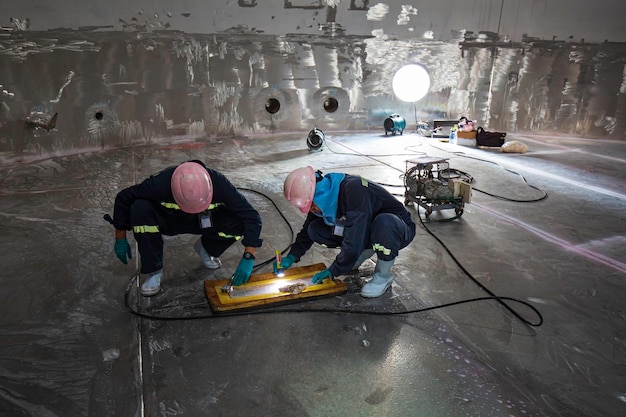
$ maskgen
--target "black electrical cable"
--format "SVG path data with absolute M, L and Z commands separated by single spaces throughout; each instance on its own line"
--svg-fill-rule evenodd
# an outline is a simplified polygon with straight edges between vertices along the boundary
M 516 298 L 503 296 L 494 296 L 471 298 L 434 306 L 403 311 L 387 312 L 360 310 L 353 309 L 317 308 L 295 309 L 286 308 L 282 307 L 278 308 L 268 308 L 252 310 L 221 312 L 217 314 L 201 315 L 203 316 L 195 315 L 190 317 L 178 316 L 160 316 L 141 312 L 131 308 L 129 299 L 130 287 L 134 285 L 139 275 L 135 275 L 129 284 L 126 292 L 125 301 L 126 306 L 129 312 L 136 316 L 151 320 L 174 321 L 180 321 L 204 319 L 214 319 L 241 316 L 283 313 L 320 313 L 343 314 L 368 315 L 375 316 L 404 316 L 472 302 L 492 300 L 496 300 L 502 303 L 502 300 L 513 301 L 524 305 L 530 308 L 539 317 L 539 321 L 535 323 L 529 321 L 515 312 L 507 305 L 503 303 L 510 311 L 524 323 L 534 327 L 542 326 L 543 320 L 541 313 L 535 307 L 524 301 Z M 201 306 L 199 303 L 194 305 L 172 307 L 174 308 L 181 308 Z M 206 307 L 205 302 L 201 305 Z M 151 313 L 155 313 L 154 309 Z
M 267 199 L 272 204 L 283 220 L 289 227 L 290 235 L 289 245 L 281 251 L 281 255 L 284 255 L 290 248 L 295 236 L 293 229 L 290 224 L 286 217 L 278 207 L 276 203 L 268 196 L 256 190 L 251 189 L 247 188 L 238 188 L 238 190 L 254 193 L 263 197 Z M 253 272 L 264 266 L 268 264 L 273 262 L 275 258 L 272 257 L 267 260 L 262 262 L 258 264 L 253 267 Z
M 414 151 L 409 149 L 418 146 L 422 146 L 422 144 L 412 145 L 406 146 L 404 149 L 410 152 L 409 153 L 403 154 L 399 153 L 385 154 L 364 154 L 352 149 L 344 144 L 339 144 L 346 148 L 351 150 L 353 152 L 341 152 L 334 150 L 326 143 L 326 146 L 331 153 L 338 155 L 347 155 L 364 156 L 373 159 L 373 157 L 383 157 L 404 155 L 408 155 L 413 156 L 418 155 L 422 155 L 426 156 L 426 153 L 421 151 Z M 326 137 L 326 142 L 335 142 L 330 138 Z M 375 161 L 383 163 L 377 160 Z M 392 168 L 396 169 L 395 167 Z
M 521 200 L 490 193 L 473 186 L 472 190 L 485 194 L 491 197 L 516 203 L 535 203 L 545 199 L 549 196 L 545 191 L 528 183 L 521 173 L 510 170 L 495 162 L 484 159 L 468 156 L 461 152 L 451 152 L 433 145 L 429 144 L 432 147 L 448 153 L 483 162 L 488 162 L 497 166 L 504 170 L 520 176 L 526 185 L 544 194 L 539 198 L 527 200 Z M 327 143 L 326 147 L 336 155 L 351 155 L 364 156 L 395 169 L 398 169 L 373 157 L 392 156 L 391 154 L 380 155 L 372 154 L 364 154 L 354 150 L 344 144 L 342 146 L 351 150 L 353 152 L 338 152 L 330 148 Z M 470 175 L 457 169 L 449 168 L 443 172 L 456 172 L 466 182 L 470 184 L 474 184 L 474 178 Z M 378 183 L 386 187 L 405 187 L 405 185 L 399 185 Z M 409 155 L 427 154 L 424 152 L 414 152 Z M 408 175 L 406 171 L 401 177 L 402 178 Z M 333 141 L 329 137 L 326 141 Z M 393 156 L 403 155 L 395 153 Z M 405 149 L 409 149 L 408 145 Z
M 486 191 L 479 189 L 474 186 L 471 189 L 495 198 L 507 201 L 523 203 L 528 203 L 542 201 L 548 197 L 547 193 L 543 190 L 531 184 L 529 184 L 523 175 L 517 172 L 511 170 L 491 161 L 482 160 L 477 158 L 471 158 L 474 159 L 481 160 L 481 161 L 493 163 L 505 170 L 521 177 L 524 182 L 527 186 L 536 190 L 542 193 L 542 196 L 535 199 L 527 199 L 523 200 L 506 197 L 490 193 Z M 470 183 L 474 182 L 473 177 Z
M 493 194 L 477 188 L 474 185 L 471 189 L 476 191 L 495 198 L 507 201 L 523 203 L 528 203 L 541 201 L 547 198 L 548 194 L 543 190 L 539 188 L 528 183 L 526 179 L 523 175 L 518 172 L 509 169 L 496 162 L 470 156 L 462 152 L 451 152 L 448 150 L 437 147 L 429 143 L 430 146 L 434 148 L 442 151 L 448 153 L 458 156 L 476 160 L 481 162 L 485 162 L 493 164 L 508 172 L 512 173 L 521 177 L 525 184 L 530 187 L 544 194 L 540 197 L 535 199 L 520 200 Z M 473 177 L 470 182 L 471 183 L 475 182 L 474 181 Z M 461 171 L 455 170 L 461 172 Z
M 504 167 L 501 165 L 495 162 L 469 156 L 461 152 L 451 152 L 448 150 L 437 147 L 429 143 L 430 146 L 441 151 L 459 156 L 477 160 L 482 162 L 486 162 L 494 164 L 505 170 L 521 177 L 525 184 L 543 194 L 540 198 L 523 200 L 519 199 L 515 199 L 494 194 L 488 192 L 480 189 L 473 186 L 472 189 L 476 191 L 495 198 L 507 201 L 525 203 L 540 201 L 548 197 L 547 193 L 539 188 L 528 183 L 524 176 L 517 172 Z M 354 150 L 344 144 L 340 144 L 353 152 L 338 152 L 332 149 L 326 143 L 326 147 L 333 153 L 339 155 L 353 155 L 364 156 L 395 169 L 397 168 L 378 160 L 373 157 L 394 156 L 403 155 L 398 153 L 390 154 L 364 154 Z M 473 184 L 474 180 L 472 176 L 459 170 L 449 168 L 445 171 L 460 173 L 459 174 L 468 177 L 464 181 Z M 425 152 L 410 151 L 413 152 L 406 155 L 426 155 Z M 395 185 L 378 183 L 381 185 L 391 187 L 405 187 L 402 185 Z M 421 145 L 413 145 L 405 147 L 405 151 L 414 146 L 422 146 Z M 333 140 L 327 137 L 326 142 Z
M 543 318 L 539 311 L 527 302 L 517 299 L 505 297 L 500 297 L 495 294 L 473 276 L 455 257 L 445 243 L 430 230 L 425 224 L 419 214 L 419 207 L 418 209 L 418 217 L 422 226 L 426 231 L 429 234 L 439 243 L 465 275 L 469 278 L 485 292 L 491 296 L 487 298 L 495 299 L 521 321 L 531 326 L 538 327 L 543 323 Z M 501 300 L 509 300 L 521 303 L 532 309 L 537 315 L 539 319 L 538 323 L 533 323 L 521 316 L 509 306 Z
M 500 303 L 525 324 L 535 327 L 540 326 L 543 322 L 543 317 L 537 309 L 525 301 L 510 297 L 497 296 L 486 287 L 474 278 L 469 273 L 452 254 L 445 244 L 426 227 L 417 212 L 424 229 L 439 242 L 465 274 L 491 296 L 468 299 L 429 307 L 398 312 L 382 312 L 359 310 L 350 310 L 329 308 L 325 309 L 312 308 L 302 309 L 273 309 L 269 308 L 250 311 L 233 312 L 205 315 L 195 315 L 190 317 L 176 316 L 165 316 L 153 315 L 154 311 L 150 313 L 146 313 L 133 309 L 130 304 L 130 294 L 132 287 L 137 285 L 140 274 L 135 274 L 127 286 L 125 297 L 125 305 L 128 311 L 133 315 L 152 320 L 175 321 L 219 318 L 242 315 L 284 313 L 321 313 L 344 314 L 375 315 L 383 315 L 388 316 L 413 314 L 477 301 L 495 300 Z M 520 315 L 502 300 L 512 301 L 525 305 L 535 312 L 539 319 L 537 322 L 531 322 Z M 267 195 L 255 190 L 244 188 L 238 188 L 242 190 L 252 192 L 262 196 L 269 200 L 289 227 L 291 234 L 290 245 L 282 253 L 286 252 L 293 242 L 294 232 L 288 220 L 280 210 L 274 201 Z M 198 304 L 175 306 L 169 308 L 188 308 L 207 307 L 206 303 Z M 274 257 L 254 266 L 253 271 L 273 261 Z

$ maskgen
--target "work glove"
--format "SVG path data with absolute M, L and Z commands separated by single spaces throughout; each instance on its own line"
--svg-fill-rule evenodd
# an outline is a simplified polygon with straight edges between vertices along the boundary
M 233 276 L 232 280 L 232 284 L 237 286 L 245 283 L 249 280 L 254 264 L 254 259 L 248 259 L 242 258 Z
M 295 261 L 295 256 L 291 254 L 281 259 L 280 265 L 281 269 L 285 270 L 291 267 L 292 265 Z M 278 266 L 276 260 L 274 260 L 273 264 L 273 268 L 274 274 L 277 274 L 278 270 Z
M 313 284 L 321 284 L 323 280 L 327 278 L 331 278 L 332 280 L 332 275 L 328 269 L 324 269 L 313 276 L 312 281 Z
M 118 258 L 122 263 L 127 264 L 127 258 L 132 259 L 131 249 L 128 242 L 126 238 L 116 239 L 114 247 L 114 250 Z

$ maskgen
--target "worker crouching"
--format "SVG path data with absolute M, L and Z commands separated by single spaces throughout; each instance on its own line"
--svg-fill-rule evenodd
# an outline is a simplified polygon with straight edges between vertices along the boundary
M 359 267 L 364 261 L 376 253 L 377 259 L 373 279 L 362 287 L 361 296 L 370 298 L 379 297 L 390 287 L 394 279 L 391 269 L 400 250 L 410 244 L 416 234 L 416 227 L 408 211 L 394 196 L 381 186 L 361 177 L 342 173 L 329 173 L 325 175 L 308 166 L 292 171 L 286 178 L 283 189 L 285 198 L 307 216 L 302 228 L 297 235 L 288 255 L 281 260 L 281 268 L 286 269 L 296 262 L 316 243 L 331 248 L 340 248 L 340 252 L 328 268 L 314 275 L 312 283 L 320 283 L 325 279 L 339 276 Z
M 207 167 L 201 161 L 193 160 L 165 169 L 137 184 L 120 191 L 116 196 L 113 218 L 106 214 L 105 219 L 115 226 L 115 243 L 114 250 L 118 258 L 125 264 L 133 257 L 125 232 L 132 229 L 141 259 L 140 271 L 144 279 L 141 289 L 141 295 L 150 296 L 158 294 L 163 274 L 163 235 L 195 234 L 200 236 L 193 246 L 206 268 L 216 269 L 221 267 L 220 255 L 239 239 L 244 247 L 244 253 L 233 275 L 232 284 L 240 285 L 248 281 L 253 268 L 256 250 L 262 243 L 260 236 L 262 224 L 260 215 L 223 174 Z

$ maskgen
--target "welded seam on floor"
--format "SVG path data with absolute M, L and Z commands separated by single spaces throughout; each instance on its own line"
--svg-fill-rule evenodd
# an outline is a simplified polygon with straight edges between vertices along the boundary
M 521 171 L 534 174 L 539 176 L 544 177 L 574 186 L 580 188 L 619 199 L 626 200 L 626 195 L 603 188 L 590 185 L 577 181 L 572 180 L 562 176 L 548 173 L 543 170 L 533 168 L 507 160 L 507 164 Z
M 138 341 L 137 339 L 138 351 L 138 364 L 139 368 L 138 372 L 139 378 L 139 405 L 140 417 L 145 417 L 145 397 L 144 393 L 145 385 L 145 381 L 143 367 L 143 354 L 142 317 L 138 317 L 136 330 Z M 139 276 L 140 267 L 138 245 L 135 240 L 135 252 L 136 256 L 135 261 L 135 266 L 137 273 L 137 278 L 135 281 L 135 291 L 139 293 L 139 287 L 140 283 Z M 131 155 L 131 162 L 133 177 L 133 184 L 137 184 L 137 176 L 135 160 L 136 154 L 135 156 L 134 149 Z
M 551 144 L 552 147 L 557 148 L 553 150 L 537 151 L 532 151 L 531 155 L 548 155 L 570 153 L 575 153 L 582 154 L 586 156 L 590 156 L 595 158 L 608 160 L 621 163 L 626 163 L 626 160 L 622 158 L 618 158 L 610 155 L 604 155 L 592 152 L 590 152 L 580 148 L 573 148 L 568 146 Z M 538 144 L 545 145 L 547 143 L 530 139 L 528 140 Z M 522 157 L 526 154 L 515 154 L 513 153 L 508 156 L 517 156 Z
M 487 206 L 473 202 L 472 206 L 481 209 L 502 219 L 523 228 L 532 233 L 551 243 L 582 256 L 592 261 L 598 262 L 623 273 L 626 273 L 626 264 L 607 256 L 579 246 L 572 244 L 565 240 L 524 222 L 520 219 L 514 218 Z
M 145 417 L 145 408 L 144 385 L 145 378 L 144 380 L 143 363 L 143 345 L 142 329 L 141 327 L 143 318 L 139 317 L 137 320 L 137 327 L 136 331 L 138 336 L 138 347 L 139 385 L 139 402 L 140 416 Z

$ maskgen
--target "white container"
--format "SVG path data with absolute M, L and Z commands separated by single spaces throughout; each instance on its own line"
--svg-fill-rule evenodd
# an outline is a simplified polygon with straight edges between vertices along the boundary
M 456 140 L 456 144 L 459 145 L 476 147 L 476 139 L 468 138 L 457 137 Z
M 448 182 L 448 187 L 452 190 L 455 197 L 459 197 L 459 196 L 463 197 L 463 203 L 471 203 L 472 189 L 471 184 L 461 180 L 457 179 L 453 179 Z

